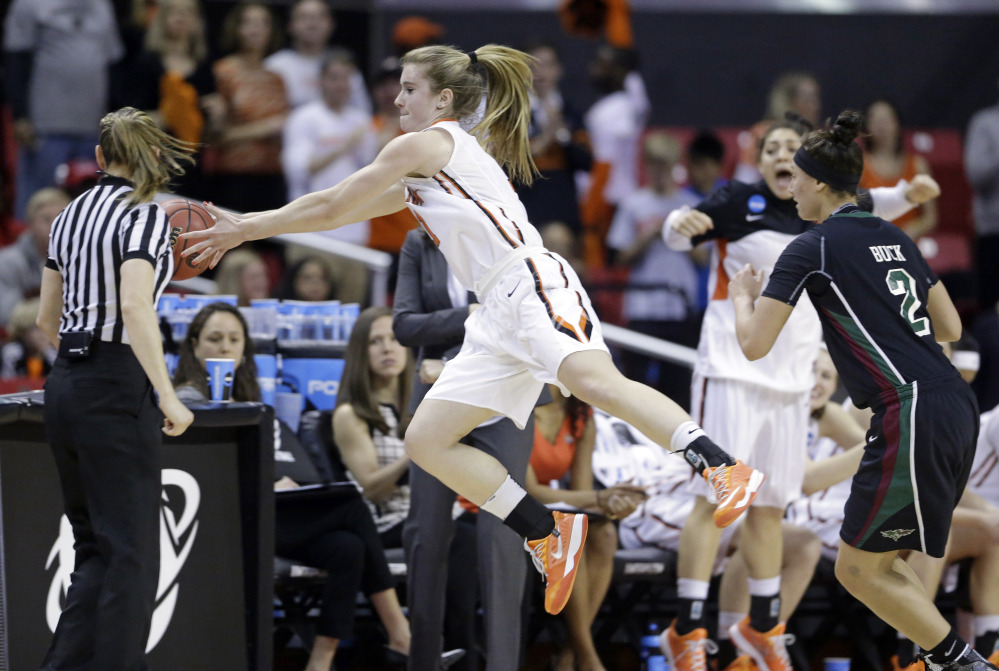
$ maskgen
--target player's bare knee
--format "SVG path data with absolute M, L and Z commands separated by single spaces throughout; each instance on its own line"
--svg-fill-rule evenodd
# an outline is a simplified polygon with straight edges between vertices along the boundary
M 864 572 L 859 565 L 845 558 L 841 553 L 837 558 L 835 564 L 835 575 L 838 581 L 852 594 L 856 594 L 862 587 L 866 581 Z

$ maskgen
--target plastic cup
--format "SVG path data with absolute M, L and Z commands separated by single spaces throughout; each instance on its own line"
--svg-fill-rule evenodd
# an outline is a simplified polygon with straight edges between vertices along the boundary
M 235 367 L 235 361 L 231 359 L 206 359 L 206 367 L 208 375 L 208 386 L 212 401 L 231 402 Z
M 277 418 L 284 422 L 291 429 L 293 433 L 297 433 L 303 406 L 303 398 L 301 394 L 285 392 L 276 392 L 274 396 L 274 407 Z
M 850 658 L 836 657 L 824 658 L 824 667 L 825 671 L 849 671 L 850 667 Z

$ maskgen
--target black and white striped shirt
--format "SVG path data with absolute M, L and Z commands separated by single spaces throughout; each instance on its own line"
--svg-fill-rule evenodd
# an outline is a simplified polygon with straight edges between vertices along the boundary
M 170 227 L 166 213 L 156 203 L 146 203 L 130 208 L 124 199 L 133 189 L 129 181 L 105 174 L 96 186 L 75 199 L 55 220 L 51 228 L 47 267 L 61 273 L 63 308 L 59 332 L 92 331 L 96 339 L 108 342 L 129 343 L 123 324 L 120 299 L 121 267 L 126 260 L 137 258 L 147 259 L 155 268 L 153 305 L 157 303 L 173 272 L 173 259 L 169 242 Z

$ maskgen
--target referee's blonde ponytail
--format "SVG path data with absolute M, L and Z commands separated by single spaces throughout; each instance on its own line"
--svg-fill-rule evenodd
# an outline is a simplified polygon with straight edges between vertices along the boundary
M 530 106 L 529 95 L 533 87 L 532 56 L 512 48 L 491 44 L 479 48 L 469 54 L 448 46 L 433 45 L 412 50 L 401 59 L 401 64 L 422 67 L 422 74 L 430 81 L 434 94 L 448 88 L 454 93 L 453 112 L 459 119 L 471 116 L 478 111 L 484 92 L 486 96 L 485 113 L 470 132 L 508 173 L 510 177 L 529 186 L 538 172 L 532 157 L 529 144 Z
M 118 163 L 127 167 L 131 173 L 130 178 L 134 188 L 127 201 L 133 205 L 151 201 L 157 192 L 173 177 L 185 173 L 185 164 L 193 164 L 192 154 L 196 151 L 196 145 L 173 137 L 158 127 L 149 115 L 132 107 L 125 107 L 102 117 L 100 124 L 99 143 L 107 165 Z

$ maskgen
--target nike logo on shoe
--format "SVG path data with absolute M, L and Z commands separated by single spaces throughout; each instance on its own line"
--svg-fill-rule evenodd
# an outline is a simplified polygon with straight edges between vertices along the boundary
M 552 552 L 551 556 L 555 559 L 561 559 L 563 555 L 563 549 L 561 536 L 556 530 L 553 534 L 558 541 L 557 546 L 557 550 Z

